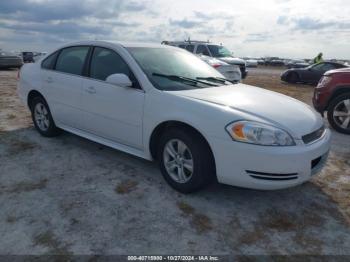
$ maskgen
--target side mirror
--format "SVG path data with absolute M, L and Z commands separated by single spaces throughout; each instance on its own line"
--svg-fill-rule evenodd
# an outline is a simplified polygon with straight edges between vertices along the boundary
M 132 87 L 133 84 L 127 75 L 123 74 L 112 74 L 106 78 L 106 82 L 111 84 L 123 87 Z

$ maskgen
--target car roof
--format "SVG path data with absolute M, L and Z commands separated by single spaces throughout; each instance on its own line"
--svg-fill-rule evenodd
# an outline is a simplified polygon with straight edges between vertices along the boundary
M 137 47 L 154 48 L 175 48 L 170 46 L 154 43 L 132 42 L 112 41 L 92 40 L 88 41 L 82 41 L 70 43 L 63 46 L 60 48 L 66 47 L 80 45 L 92 45 L 111 46 L 109 47 L 116 46 L 121 46 L 127 48 Z

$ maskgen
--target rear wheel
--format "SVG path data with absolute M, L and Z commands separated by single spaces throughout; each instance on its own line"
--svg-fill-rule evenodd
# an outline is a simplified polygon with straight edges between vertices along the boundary
M 157 156 L 163 176 L 170 186 L 182 193 L 190 193 L 200 189 L 211 182 L 215 177 L 215 164 L 208 144 L 194 132 L 188 129 L 172 128 L 162 135 L 158 147 L 158 152 Z
M 39 96 L 34 98 L 33 98 L 30 104 L 31 111 L 32 115 L 32 119 L 35 127 L 40 134 L 46 137 L 51 137 L 59 135 L 61 133 L 61 129 L 57 128 L 54 122 L 49 108 L 44 98 Z
M 346 134 L 350 134 L 350 93 L 349 93 L 342 95 L 335 98 L 331 101 L 328 110 L 327 114 L 328 120 L 330 124 L 333 128 L 339 132 Z

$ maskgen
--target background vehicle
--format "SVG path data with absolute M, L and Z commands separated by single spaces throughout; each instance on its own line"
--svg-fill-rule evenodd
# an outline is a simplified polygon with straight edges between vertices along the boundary
M 310 64 L 306 62 L 304 61 L 306 60 L 290 60 L 290 61 L 286 63 L 286 65 L 288 69 L 295 68 L 305 68 L 309 66 L 310 66 Z
M 258 61 L 259 60 L 248 57 L 243 57 L 242 59 L 246 61 L 246 66 L 248 67 L 252 67 L 254 68 L 258 66 Z
M 265 57 L 264 59 L 266 67 L 267 66 L 284 66 L 285 64 L 283 60 L 284 59 L 281 59 L 277 57 Z
M 213 57 L 223 61 L 231 65 L 236 65 L 240 67 L 241 73 L 243 80 L 247 76 L 248 72 L 246 69 L 246 62 L 242 59 L 234 57 L 231 51 L 221 45 L 217 45 L 209 42 L 210 41 L 201 41 L 187 40 L 185 41 L 163 41 L 162 44 L 170 45 L 179 47 L 185 49 L 190 52 L 196 54 L 201 54 L 207 56 Z
M 64 46 L 53 52 L 40 62 L 26 64 L 22 67 L 18 84 L 18 93 L 22 101 L 29 106 L 35 127 L 40 134 L 49 137 L 56 136 L 62 129 L 97 142 L 149 160 L 157 159 L 161 171 L 168 184 L 180 192 L 188 193 L 199 189 L 216 179 L 222 183 L 244 187 L 270 190 L 295 186 L 307 181 L 322 169 L 327 158 L 330 145 L 330 131 L 324 127 L 322 118 L 307 105 L 290 97 L 252 86 L 231 83 L 225 80 L 219 72 L 196 56 L 178 48 L 161 45 L 133 44 L 120 44 L 97 41 L 85 41 Z
M 29 52 L 25 51 L 27 52 L 22 52 L 23 62 L 26 63 L 33 63 L 34 61 L 34 54 L 33 52 Z
M 35 62 L 36 62 L 43 58 L 47 55 L 47 52 L 35 52 L 33 58 Z
M 321 62 L 323 63 L 314 64 L 308 67 L 304 68 L 296 68 L 290 69 L 281 74 L 281 80 L 286 82 L 293 83 L 305 83 L 314 85 L 318 85 L 317 84 L 325 72 L 331 70 L 342 68 L 345 68 L 346 66 L 342 64 L 330 62 Z
M 0 50 L 0 68 L 19 68 L 23 65 L 23 61 L 21 56 L 16 55 L 10 52 L 5 52 L 7 51 Z
M 222 74 L 226 77 L 225 78 L 232 82 L 236 83 L 241 81 L 241 73 L 240 68 L 236 65 L 231 65 L 227 63 L 212 57 L 201 55 L 199 55 L 200 58 L 207 63 L 212 66 Z
M 315 89 L 313 98 L 313 102 L 315 109 L 323 115 L 324 111 L 328 111 L 327 114 L 328 120 L 332 127 L 336 130 L 342 133 L 350 134 L 350 68 L 344 68 L 346 69 L 341 69 L 329 71 L 326 72 Z

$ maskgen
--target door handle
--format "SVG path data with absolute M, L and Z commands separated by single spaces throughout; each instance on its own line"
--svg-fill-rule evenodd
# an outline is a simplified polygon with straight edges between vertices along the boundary
M 92 87 L 88 87 L 86 90 L 87 93 L 91 94 L 95 94 L 96 93 L 96 89 L 95 88 L 91 86 Z
M 53 83 L 53 79 L 50 77 L 49 76 L 46 80 L 47 83 Z

